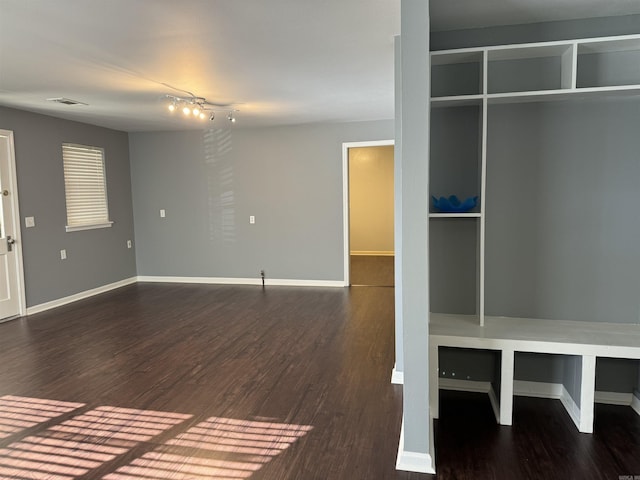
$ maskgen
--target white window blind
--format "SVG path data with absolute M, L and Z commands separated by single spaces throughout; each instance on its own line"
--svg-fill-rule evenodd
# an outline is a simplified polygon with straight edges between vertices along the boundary
M 104 150 L 100 148 L 66 143 L 62 145 L 64 171 L 67 217 L 67 231 L 81 230 L 86 229 L 108 227 L 112 224 L 109 219 L 104 158 Z

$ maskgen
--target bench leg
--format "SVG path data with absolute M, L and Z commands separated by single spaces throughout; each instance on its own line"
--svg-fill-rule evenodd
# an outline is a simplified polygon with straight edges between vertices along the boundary
M 499 423 L 502 425 L 512 425 L 513 399 L 514 369 L 514 350 L 502 350 L 501 361 L 501 373 L 500 396 L 500 416 Z
M 595 379 L 596 357 L 592 355 L 582 355 L 582 362 L 581 388 L 580 399 L 580 420 L 579 431 L 583 433 L 593 433 L 595 390 Z

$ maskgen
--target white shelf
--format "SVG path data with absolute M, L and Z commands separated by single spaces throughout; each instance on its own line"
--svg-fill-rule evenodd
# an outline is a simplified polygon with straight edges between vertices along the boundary
M 613 358 L 629 358 L 640 359 L 640 325 L 602 322 L 589 322 L 566 320 L 556 320 L 486 316 L 484 328 L 479 326 L 474 316 L 439 314 L 430 314 L 430 336 L 436 336 L 446 340 L 450 346 L 467 346 L 472 343 L 478 348 L 503 348 L 508 345 L 518 351 L 524 351 L 542 353 L 558 353 L 576 355 L 588 354 Z
M 433 213 L 429 213 L 429 218 L 481 218 L 482 214 L 477 212 L 453 213 L 439 213 L 435 212 Z
M 481 105 L 486 98 L 491 104 L 539 102 L 563 100 L 570 100 L 574 98 L 620 95 L 637 95 L 640 91 L 640 73 L 635 81 L 625 81 L 618 85 L 598 85 L 587 88 L 576 88 L 580 83 L 578 63 L 583 56 L 617 54 L 623 52 L 637 52 L 640 56 L 640 35 L 625 35 L 627 36 L 593 38 L 562 41 L 492 46 L 488 47 L 431 52 L 432 66 L 451 66 L 468 63 L 477 63 L 482 66 L 483 80 L 478 94 L 470 95 L 449 95 L 445 97 L 432 97 L 431 101 L 434 108 L 473 105 Z M 493 65 L 546 58 L 557 61 L 557 77 L 553 82 L 558 88 L 522 92 L 515 83 L 512 90 L 505 86 L 500 86 L 500 91 L 494 92 L 489 84 Z
M 476 94 L 474 95 L 446 96 L 440 97 L 432 97 L 431 101 L 432 107 L 444 107 L 481 106 L 483 102 L 484 96 L 483 94 Z
M 573 48 L 573 43 L 553 43 L 547 44 L 548 43 L 531 44 L 522 46 L 512 45 L 502 46 L 487 48 L 488 61 L 518 60 L 535 58 L 556 57 L 560 57 Z

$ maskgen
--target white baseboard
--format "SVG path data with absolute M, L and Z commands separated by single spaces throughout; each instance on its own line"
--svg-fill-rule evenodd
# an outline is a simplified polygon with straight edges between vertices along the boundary
M 580 430 L 580 409 L 562 384 L 539 382 L 522 381 L 516 380 L 514 384 L 514 396 L 520 396 L 560 400 L 576 427 Z M 499 404 L 491 383 L 447 378 L 439 378 L 439 388 L 445 390 L 452 390 L 468 392 L 487 393 L 494 413 L 499 421 Z M 631 406 L 640 416 L 640 398 L 630 393 L 595 391 L 595 403 L 626 406 Z
M 403 471 L 423 473 L 431 474 L 435 474 L 435 471 L 432 454 L 417 452 L 406 451 L 404 448 L 404 418 L 403 418 L 399 442 L 398 452 L 396 464 L 396 469 Z M 433 435 L 431 435 L 430 449 L 433 453 Z M 431 432 L 433 432 L 433 422 L 431 422 Z
M 580 418 L 581 414 L 580 409 L 577 405 L 564 386 L 562 388 L 562 395 L 560 396 L 560 400 L 562 404 L 565 408 L 570 417 L 580 432 Z
M 631 406 L 632 404 L 633 394 L 631 393 L 605 392 L 601 391 L 595 391 L 595 403 L 607 404 L 612 405 Z
M 393 256 L 395 255 L 394 251 L 352 251 L 351 250 L 350 255 L 355 256 Z
M 469 392 L 487 393 L 488 394 L 492 387 L 490 382 L 475 381 L 447 378 L 439 378 L 439 388 L 445 390 L 449 390 Z
M 639 415 L 640 415 L 640 398 L 637 396 L 635 396 L 639 394 L 637 393 L 632 396 L 631 408 Z
M 168 276 L 137 276 L 138 282 L 173 283 L 210 284 L 223 285 L 250 285 L 261 286 L 263 281 L 259 278 L 215 277 L 190 277 Z M 286 286 L 321 287 L 345 287 L 344 281 L 312 280 L 274 279 L 267 278 L 265 281 L 265 286 Z
M 160 276 L 139 276 L 126 279 L 55 300 L 26 308 L 26 315 L 30 315 L 38 313 L 68 304 L 73 302 L 91 297 L 124 286 L 140 282 L 177 283 L 214 284 L 243 285 L 254 285 L 258 286 L 262 285 L 261 279 L 251 278 L 229 278 L 207 277 L 182 277 Z M 345 287 L 344 281 L 304 280 L 272 279 L 265 279 L 265 286 L 289 286 L 312 287 Z
M 498 424 L 500 424 L 500 404 L 494 390 L 492 385 L 490 383 L 488 394 L 491 406 L 494 413 L 494 415 Z
M 396 370 L 396 369 L 395 365 L 392 371 L 391 380 L 392 385 L 393 384 L 402 385 L 404 384 L 404 376 L 403 372 Z
M 514 380 L 514 396 L 520 396 L 553 399 L 560 399 L 562 395 L 563 386 L 560 384 L 540 382 L 537 382 Z
M 514 380 L 514 396 L 520 396 L 551 399 L 560 399 L 568 393 L 562 384 Z M 440 389 L 472 392 L 489 393 L 491 386 L 491 382 L 483 382 L 445 378 L 439 378 L 439 385 Z M 595 403 L 626 406 L 632 406 L 634 398 L 638 402 L 640 402 L 639 398 L 630 393 L 609 392 L 603 391 L 595 391 Z
M 138 282 L 136 276 L 123 280 L 99 287 L 81 292 L 65 297 L 37 305 L 27 308 L 26 314 L 30 315 L 38 313 L 58 307 L 80 300 L 84 299 L 122 287 L 128 285 Z

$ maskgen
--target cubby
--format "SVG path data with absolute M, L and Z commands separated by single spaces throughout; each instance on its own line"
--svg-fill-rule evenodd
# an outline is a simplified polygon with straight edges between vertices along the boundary
M 431 58 L 432 62 L 432 69 L 431 96 L 435 98 L 440 97 L 450 97 L 471 96 L 483 94 L 483 52 L 476 50 L 470 50 L 449 54 L 441 55 L 434 53 Z
M 622 40 L 599 41 L 585 42 L 578 45 L 577 56 L 577 88 L 624 87 L 640 85 L 640 39 L 626 39 Z
M 573 44 L 554 44 L 540 46 L 496 48 L 487 51 L 488 61 L 488 83 L 487 94 L 493 94 L 538 91 L 548 91 L 572 88 L 573 84 L 572 78 Z

